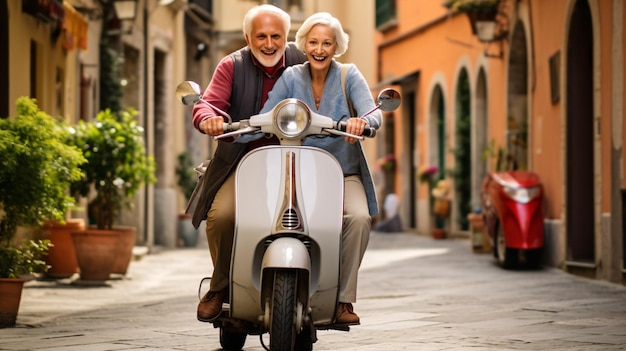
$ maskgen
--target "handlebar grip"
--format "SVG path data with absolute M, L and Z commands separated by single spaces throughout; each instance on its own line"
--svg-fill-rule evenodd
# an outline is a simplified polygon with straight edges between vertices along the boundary
M 240 123 L 238 122 L 234 122 L 230 123 L 224 122 L 223 125 L 223 129 L 225 133 L 228 132 L 234 131 L 240 129 Z
M 371 127 L 366 127 L 362 135 L 365 137 L 372 138 L 376 136 L 376 129 Z M 337 129 L 343 132 L 346 132 L 346 122 L 339 122 L 338 125 Z

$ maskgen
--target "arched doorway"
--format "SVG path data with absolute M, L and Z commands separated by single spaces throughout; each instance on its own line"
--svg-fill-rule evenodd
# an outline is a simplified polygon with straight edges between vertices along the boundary
M 511 41 L 511 47 L 509 63 L 508 88 L 507 124 L 506 141 L 506 149 L 508 156 L 503 168 L 508 170 L 515 169 L 528 169 L 528 160 L 527 156 L 528 140 L 528 45 L 525 31 L 523 23 L 518 20 L 515 25 Z
M 438 84 L 436 85 L 432 94 L 430 103 L 429 130 L 429 164 L 438 168 L 438 173 L 436 179 L 443 179 L 445 176 L 446 164 L 445 160 L 446 148 L 446 134 L 445 111 L 445 106 L 442 87 Z M 431 228 L 443 228 L 445 224 L 443 219 L 437 219 L 433 217 Z M 432 203 L 429 203 L 430 208 L 428 213 L 432 213 Z M 431 198 L 430 193 L 427 197 Z
M 593 50 L 592 23 L 590 9 L 586 0 L 577 0 L 574 6 L 567 38 L 567 50 L 566 91 L 567 95 L 566 118 L 566 207 L 567 261 L 592 265 L 595 261 L 594 198 L 594 137 L 593 94 Z
M 475 106 L 474 121 L 472 129 L 472 163 L 473 167 L 472 172 L 472 203 L 475 207 L 480 205 L 480 191 L 483 180 L 487 174 L 487 160 L 483 157 L 483 153 L 488 147 L 488 138 L 487 103 L 487 83 L 485 70 L 481 68 L 478 73 L 477 77 L 475 97 Z
M 454 169 L 452 173 L 454 179 L 455 195 L 455 203 L 457 207 L 457 221 L 460 230 L 469 230 L 469 224 L 466 216 L 472 211 L 471 196 L 472 190 L 471 177 L 472 171 L 471 156 L 471 95 L 469 81 L 469 76 L 466 69 L 462 69 L 460 73 L 456 89 L 456 95 L 455 112 L 456 116 L 455 125 L 455 143 L 454 150 L 455 162 Z

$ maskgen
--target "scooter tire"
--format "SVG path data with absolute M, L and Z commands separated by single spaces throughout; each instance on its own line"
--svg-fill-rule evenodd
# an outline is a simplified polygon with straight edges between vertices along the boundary
M 220 327 L 220 344 L 223 350 L 232 351 L 240 351 L 242 350 L 246 340 L 247 334 L 245 333 L 227 331 Z
M 509 248 L 507 247 L 505 238 L 505 234 L 502 228 L 501 223 L 498 223 L 498 228 L 495 240 L 494 250 L 496 250 L 496 257 L 499 265 L 504 269 L 513 269 L 517 268 L 518 264 L 518 257 L 519 253 L 518 250 Z
M 273 297 L 270 333 L 270 349 L 274 351 L 289 351 L 294 350 L 296 335 L 295 325 L 294 321 L 295 317 L 296 293 L 296 275 L 294 271 L 286 271 L 276 270 L 274 278 Z

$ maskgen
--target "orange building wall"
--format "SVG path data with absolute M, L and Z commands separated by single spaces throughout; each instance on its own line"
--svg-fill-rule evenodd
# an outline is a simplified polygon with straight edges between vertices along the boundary
M 435 76 L 445 76 L 445 82 L 443 86 L 444 94 L 445 112 L 447 116 L 447 148 L 453 147 L 454 130 L 455 98 L 455 83 L 461 68 L 466 68 L 469 72 L 471 89 L 474 90 L 479 67 L 479 58 L 487 47 L 472 36 L 470 24 L 465 14 L 459 14 L 448 17 L 446 9 L 440 3 L 430 4 L 426 7 L 426 2 L 399 1 L 397 11 L 400 24 L 409 22 L 413 27 L 400 27 L 395 31 L 389 31 L 388 36 L 401 35 L 400 28 L 405 32 L 416 31 L 418 35 L 406 36 L 404 40 L 391 43 L 382 41 L 383 49 L 379 57 L 381 61 L 380 70 L 382 80 L 401 76 L 408 73 L 419 71 L 416 101 L 417 135 L 416 140 L 418 153 L 417 166 L 428 166 L 428 124 L 432 84 Z M 504 80 L 506 75 L 504 63 L 501 59 L 491 58 L 482 63 L 488 73 L 487 89 L 492 92 L 487 95 L 494 96 L 493 91 L 501 90 L 500 83 Z M 506 123 L 506 101 L 501 98 L 491 98 L 488 105 L 490 130 L 504 130 Z M 396 125 L 396 150 L 401 150 L 403 143 L 401 129 L 407 126 Z M 503 132 L 492 136 L 499 145 L 503 143 L 505 136 Z M 448 168 L 453 168 L 453 155 L 448 151 L 446 163 Z M 427 197 L 426 186 L 419 188 L 418 198 L 423 199 Z M 489 45 L 489 51 L 493 53 L 500 52 L 500 44 Z M 420 26 L 425 26 L 422 31 L 417 31 Z M 397 191 L 401 194 L 399 187 Z M 417 20 L 407 20 L 413 18 Z
M 530 92 L 533 101 L 531 113 L 528 119 L 532 121 L 531 138 L 531 148 L 528 153 L 532 160 L 532 169 L 540 174 L 546 194 L 546 214 L 548 218 L 561 218 L 562 200 L 563 168 L 554 166 L 564 164 L 563 146 L 565 142 L 565 137 L 563 127 L 563 108 L 565 87 L 559 86 L 561 98 L 555 105 L 551 100 L 550 66 L 549 61 L 551 56 L 560 50 L 560 59 L 559 76 L 563 75 L 562 67 L 566 54 L 563 50 L 566 43 L 566 26 L 565 22 L 567 1 L 558 0 L 525 2 L 524 6 L 529 6 L 530 13 L 529 22 L 533 27 L 533 33 L 551 33 L 551 35 L 534 36 L 528 46 L 534 47 L 533 58 L 534 65 L 529 72 L 531 76 Z

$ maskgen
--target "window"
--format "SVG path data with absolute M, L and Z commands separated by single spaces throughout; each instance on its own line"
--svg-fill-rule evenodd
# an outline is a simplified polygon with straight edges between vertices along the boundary
M 382 32 L 388 29 L 397 25 L 396 10 L 396 0 L 376 0 L 376 29 Z

